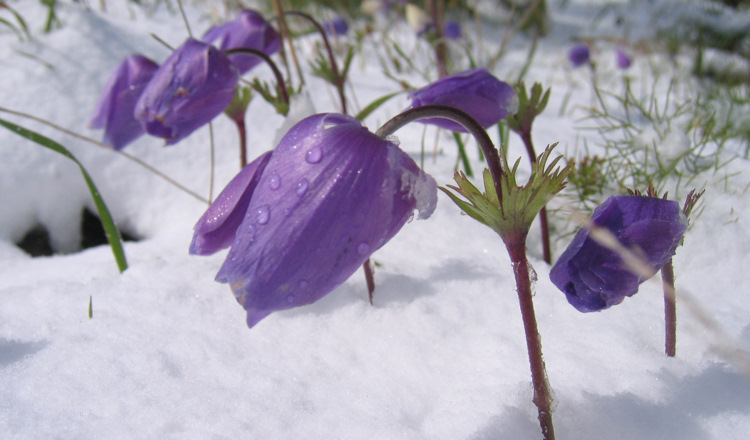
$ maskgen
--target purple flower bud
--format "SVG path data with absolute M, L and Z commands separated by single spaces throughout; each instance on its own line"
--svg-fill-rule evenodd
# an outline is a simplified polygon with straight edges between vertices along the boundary
M 584 44 L 579 44 L 571 48 L 568 54 L 568 57 L 572 67 L 576 68 L 588 62 L 590 58 L 590 54 L 589 47 Z
M 351 117 L 337 114 L 317 114 L 302 120 L 289 131 L 272 153 L 265 167 L 259 164 L 255 170 L 242 171 L 243 177 L 237 177 L 236 188 L 225 190 L 216 202 L 228 206 L 216 208 L 212 206 L 196 227 L 197 237 L 216 212 L 219 218 L 215 223 L 225 225 L 242 209 L 240 202 L 234 203 L 242 191 L 252 193 L 241 223 L 237 228 L 229 253 L 215 280 L 230 285 L 238 301 L 247 310 L 247 324 L 252 327 L 272 312 L 313 303 L 344 282 L 377 250 L 393 237 L 418 209 L 420 218 L 429 218 L 437 203 L 437 188 L 435 180 L 420 170 L 414 161 L 391 141 L 380 139 Z M 209 247 L 216 248 L 224 245 L 224 233 Z
M 90 123 L 91 128 L 105 129 L 103 142 L 119 150 L 143 134 L 144 130 L 133 115 L 136 102 L 149 81 L 158 68 L 156 63 L 140 55 L 132 55 L 123 60 L 109 78 Z
M 223 51 L 236 48 L 250 48 L 259 50 L 270 56 L 279 50 L 281 45 L 281 40 L 279 35 L 273 27 L 265 20 L 261 14 L 253 10 L 246 9 L 241 11 L 238 18 L 231 22 L 218 26 L 213 27 L 207 31 L 202 40 L 208 43 L 218 43 L 218 47 Z M 242 75 L 250 70 L 263 60 L 250 54 L 231 54 L 230 58 Z
M 581 312 L 599 311 L 620 303 L 637 292 L 639 284 L 646 280 L 624 267 L 623 260 L 618 254 L 595 241 L 589 234 L 590 230 L 584 227 L 580 229 L 568 247 L 550 271 L 550 278 L 557 287 L 566 294 L 568 301 Z M 594 210 L 591 220 L 597 225 L 608 229 L 624 245 L 641 255 L 655 273 L 671 259 L 687 228 L 687 220 L 677 202 L 645 196 L 622 195 L 610 198 Z
M 516 93 L 512 86 L 497 79 L 484 68 L 476 68 L 445 77 L 425 87 L 415 91 L 408 96 L 412 99 L 412 108 L 432 104 L 438 104 L 452 106 L 464 111 L 470 115 L 486 128 L 496 123 L 510 114 L 517 111 L 518 102 Z M 464 127 L 455 122 L 440 118 L 431 118 L 418 121 L 424 123 L 436 125 L 453 131 L 466 132 Z
M 327 21 L 323 23 L 324 28 L 328 34 L 343 35 L 347 34 L 349 28 L 347 22 L 342 16 L 338 16 L 333 19 Z
M 238 72 L 230 60 L 217 49 L 206 43 L 193 39 L 189 39 L 176 50 L 155 73 L 138 100 L 135 107 L 135 116 L 149 134 L 166 139 L 167 145 L 175 144 L 211 120 L 225 109 L 232 100 L 238 80 Z
M 617 64 L 620 69 L 628 69 L 631 65 L 631 59 L 627 53 L 621 48 L 616 48 L 616 60 Z
M 271 156 L 271 152 L 266 152 L 255 160 L 244 167 L 227 185 L 196 224 L 194 228 L 195 232 L 193 240 L 190 246 L 190 254 L 197 255 L 210 255 L 222 249 L 228 248 L 232 243 L 236 232 L 245 215 L 252 195 L 256 188 L 266 166 Z
M 461 27 L 459 23 L 453 20 L 446 20 L 444 24 L 444 37 L 452 39 L 458 39 L 462 38 L 462 31 Z

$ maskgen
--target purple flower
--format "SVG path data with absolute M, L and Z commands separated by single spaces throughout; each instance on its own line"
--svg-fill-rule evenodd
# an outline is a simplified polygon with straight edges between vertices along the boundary
M 588 46 L 584 44 L 579 44 L 572 47 L 568 53 L 568 57 L 572 67 L 576 68 L 588 62 L 590 58 L 590 51 Z
M 235 235 L 230 250 L 215 280 L 230 285 L 238 301 L 247 310 L 247 323 L 251 328 L 272 312 L 313 303 L 344 282 L 377 250 L 393 237 L 418 209 L 420 218 L 430 217 L 437 203 L 437 187 L 434 179 L 420 170 L 413 160 L 390 141 L 381 139 L 370 132 L 352 117 L 338 114 L 317 114 L 302 120 L 286 134 L 265 164 L 256 161 L 241 172 L 214 204 L 197 224 L 191 252 L 203 254 L 225 246 L 228 236 Z M 244 218 L 239 226 L 234 226 L 238 213 L 244 211 Z M 205 235 L 220 228 L 225 228 L 213 236 Z M 243 197 L 249 197 L 249 203 L 244 207 Z
M 425 87 L 415 91 L 408 96 L 412 99 L 412 108 L 424 105 L 437 104 L 452 106 L 464 111 L 470 115 L 486 128 L 496 123 L 517 110 L 517 96 L 512 86 L 497 79 L 484 68 L 476 68 L 445 77 Z M 464 127 L 455 122 L 440 118 L 423 119 L 420 122 L 436 125 L 453 131 L 466 132 Z
M 156 63 L 140 55 L 131 55 L 121 62 L 109 78 L 90 123 L 91 128 L 105 129 L 103 142 L 119 150 L 143 134 L 144 130 L 133 115 L 136 102 L 149 81 L 158 68 Z
M 332 34 L 339 35 L 343 35 L 347 34 L 349 28 L 346 20 L 342 16 L 338 16 L 333 19 L 327 21 L 323 23 L 324 28 L 328 34 Z
M 461 27 L 459 23 L 453 20 L 446 20 L 444 24 L 444 37 L 452 39 L 458 39 L 462 38 L 462 31 Z
M 616 48 L 616 60 L 617 64 L 620 69 L 628 69 L 631 65 L 631 59 L 627 53 L 621 48 Z
M 190 254 L 197 255 L 210 255 L 222 249 L 228 248 L 232 244 L 236 232 L 246 213 L 252 195 L 256 188 L 266 166 L 271 156 L 271 152 L 266 152 L 255 160 L 244 167 L 237 176 L 232 179 L 200 219 L 194 227 L 195 233 L 193 240 L 190 246 Z
M 624 267 L 622 258 L 615 252 L 601 245 L 589 236 L 589 228 L 580 229 L 568 247 L 550 271 L 550 278 L 557 287 L 566 294 L 568 301 L 581 312 L 599 311 L 620 303 L 637 292 L 639 284 L 645 280 Z M 608 229 L 625 246 L 640 254 L 655 273 L 671 259 L 687 228 L 687 221 L 677 202 L 645 196 L 622 195 L 610 198 L 594 210 L 591 220 L 597 225 Z
M 238 72 L 230 60 L 217 49 L 206 43 L 193 39 L 189 39 L 176 50 L 154 74 L 135 105 L 135 116 L 149 134 L 166 139 L 167 145 L 175 144 L 222 112 L 232 100 L 238 80 Z
M 259 50 L 270 56 L 279 50 L 281 45 L 281 40 L 279 35 L 273 27 L 265 20 L 261 14 L 253 10 L 246 9 L 241 11 L 238 18 L 223 25 L 213 27 L 207 31 L 202 40 L 208 43 L 218 43 L 218 47 L 223 51 L 236 48 L 250 48 Z M 261 58 L 248 54 L 231 54 L 230 60 L 235 63 L 241 74 L 245 73 L 261 62 Z

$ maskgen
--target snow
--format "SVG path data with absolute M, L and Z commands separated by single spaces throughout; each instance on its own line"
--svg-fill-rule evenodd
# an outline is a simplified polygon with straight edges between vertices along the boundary
M 370 307 L 361 272 L 316 304 L 270 315 L 251 331 L 228 286 L 212 281 L 226 253 L 203 258 L 187 255 L 193 226 L 207 206 L 124 157 L 25 119 L 2 113 L 0 117 L 43 133 L 69 148 L 90 172 L 120 227 L 142 240 L 124 244 L 130 268 L 120 275 L 107 246 L 75 252 L 81 208 L 94 208 L 77 167 L 68 160 L 5 130 L 0 131 L 0 439 L 198 438 L 329 439 L 539 439 L 524 338 L 510 261 L 498 235 L 464 215 L 442 193 L 432 218 L 412 221 L 377 254 L 375 305 Z M 750 279 L 746 274 L 750 244 L 747 161 L 739 158 L 695 184 L 707 188 L 702 207 L 674 260 L 679 294 L 677 358 L 663 355 L 663 307 L 659 280 L 644 284 L 638 294 L 610 310 L 592 314 L 577 313 L 548 279 L 549 268 L 541 259 L 536 224 L 529 238 L 530 258 L 538 277 L 534 297 L 549 379 L 556 396 L 554 418 L 558 439 L 686 439 L 740 439 L 750 431 L 750 371 L 745 363 L 750 349 Z M 161 63 L 170 52 L 148 34 L 152 31 L 175 47 L 187 36 L 180 16 L 161 7 L 147 14 L 138 7 L 109 2 L 107 13 L 66 2 L 57 7 L 63 26 L 47 35 L 39 30 L 46 14 L 38 2 L 14 2 L 33 30 L 34 41 L 20 43 L 11 32 L 0 33 L 0 106 L 44 118 L 67 129 L 99 139 L 102 134 L 85 127 L 109 73 L 124 56 L 138 51 Z M 553 8 L 553 37 L 542 40 L 527 77 L 553 89 L 548 109 L 536 124 L 536 145 L 560 142 L 559 153 L 572 154 L 595 134 L 580 129 L 581 108 L 593 102 L 589 71 L 569 69 L 565 56 L 572 37 L 593 37 L 599 28 L 582 31 L 579 26 L 600 11 L 600 2 L 571 1 L 568 9 Z M 206 198 L 209 186 L 209 131 L 205 127 L 173 147 L 144 136 L 125 150 Z M 360 106 L 395 89 L 395 83 L 382 76 L 377 56 L 353 61 L 351 82 Z M 268 150 L 284 120 L 258 97 L 248 109 L 250 158 Z M 235 130 L 223 115 L 212 123 L 217 155 L 214 195 L 238 172 Z M 433 158 L 434 130 L 427 129 L 425 169 L 442 185 L 451 184 L 456 149 L 448 135 L 439 136 L 439 154 Z M 44 224 L 60 254 L 32 259 L 14 245 L 34 224 Z M 297 117 L 309 111 L 336 111 L 334 93 L 310 75 L 310 98 L 299 102 Z M 637 54 L 629 74 L 641 87 L 668 69 L 657 55 Z M 415 123 L 396 132 L 402 148 L 419 162 L 424 126 Z M 529 47 L 515 44 L 494 72 L 500 77 L 516 78 Z M 364 122 L 373 130 L 408 104 L 404 95 L 390 101 Z M 624 74 L 615 70 L 613 44 L 610 61 L 601 63 L 603 86 L 618 91 Z M 193 30 L 206 30 L 213 9 L 188 4 L 187 13 Z M 415 44 L 405 24 L 392 29 L 399 41 Z M 525 154 L 518 138 L 511 138 L 510 159 Z M 593 56 L 604 59 L 609 46 L 603 42 Z M 257 74 L 270 81 L 270 72 L 257 68 Z M 566 242 L 564 237 L 555 245 L 558 256 Z M 89 297 L 93 302 L 93 319 L 88 318 Z M 410 79 L 416 86 L 424 82 L 415 74 Z M 551 206 L 565 206 L 560 197 Z

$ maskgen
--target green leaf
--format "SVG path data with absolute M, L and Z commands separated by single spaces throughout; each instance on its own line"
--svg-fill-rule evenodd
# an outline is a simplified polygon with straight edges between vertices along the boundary
M 121 273 L 127 269 L 127 263 L 119 232 L 109 211 L 92 179 L 81 163 L 66 149 L 61 145 L 54 141 L 42 135 L 14 124 L 10 122 L 0 119 L 0 124 L 16 134 L 54 151 L 68 158 L 77 164 L 88 187 L 102 223 L 106 236 L 111 248 L 119 270 Z
M 361 121 L 368 116 L 379 107 L 384 103 L 393 97 L 404 92 L 400 91 L 390 93 L 383 96 L 374 100 L 359 112 L 355 117 L 356 119 Z

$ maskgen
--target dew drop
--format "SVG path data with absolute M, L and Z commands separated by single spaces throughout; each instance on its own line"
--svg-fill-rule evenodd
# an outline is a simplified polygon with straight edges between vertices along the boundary
M 307 179 L 303 179 L 299 181 L 297 185 L 296 192 L 298 196 L 303 196 L 307 191 L 309 187 L 309 182 Z
M 357 251 L 360 255 L 364 255 L 365 254 L 370 250 L 370 246 L 369 243 L 362 241 L 364 242 L 360 242 L 357 246 Z
M 313 148 L 309 150 L 306 154 L 306 161 L 311 164 L 315 164 L 321 161 L 323 155 L 322 150 L 318 147 L 313 147 Z
M 271 190 L 276 190 L 280 188 L 281 184 L 281 180 L 279 176 L 275 173 L 271 175 L 269 182 L 269 186 Z
M 257 209 L 256 216 L 257 223 L 262 225 L 267 224 L 270 218 L 270 211 L 268 205 L 264 205 Z
M 306 289 L 309 284 L 309 282 L 308 281 L 303 279 L 299 281 L 298 286 L 301 289 Z
M 286 296 L 286 302 L 288 303 L 292 303 L 294 300 L 294 295 L 292 294 L 290 294 Z

